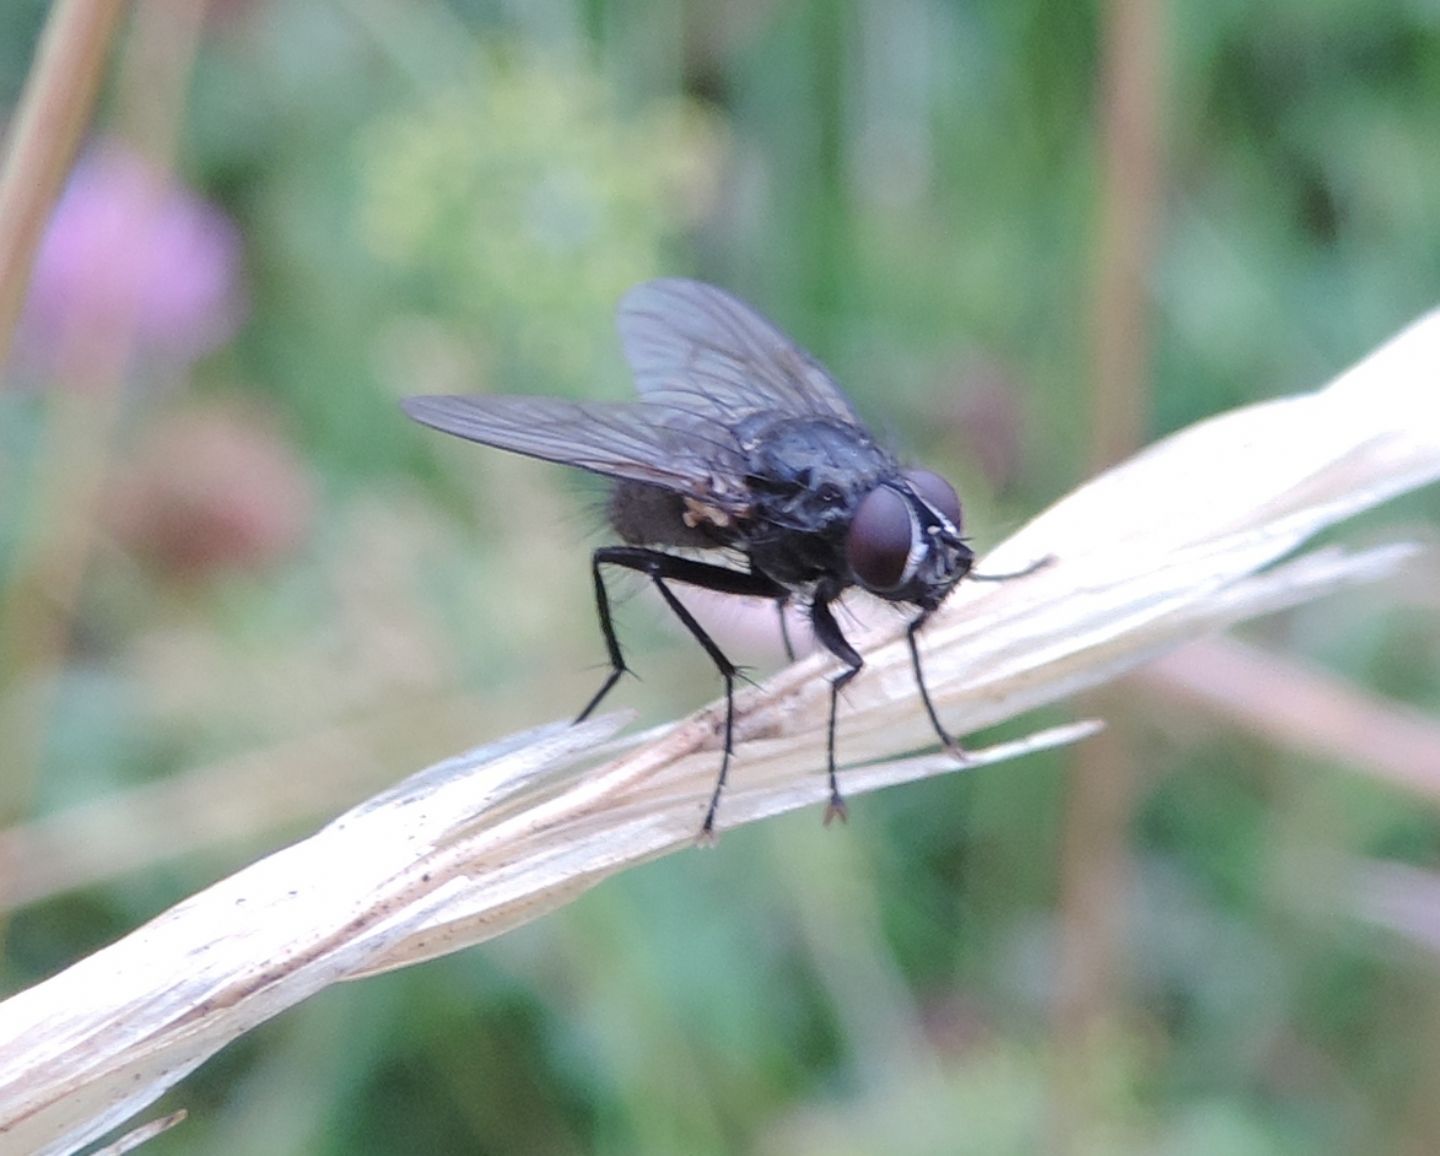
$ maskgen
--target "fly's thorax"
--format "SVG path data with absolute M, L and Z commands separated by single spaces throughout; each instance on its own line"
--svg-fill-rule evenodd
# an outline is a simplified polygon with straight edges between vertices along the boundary
M 746 480 L 754 505 L 754 520 L 780 529 L 812 534 L 842 536 L 862 498 L 883 478 L 898 474 L 896 461 L 858 426 L 824 418 L 767 418 L 757 414 L 735 429 L 746 464 Z
M 973 553 L 961 537 L 962 519 L 959 499 L 947 481 L 928 470 L 906 470 L 872 488 L 858 503 L 845 535 L 845 560 L 854 583 L 887 600 L 917 604 L 926 609 L 935 609 L 973 566 Z

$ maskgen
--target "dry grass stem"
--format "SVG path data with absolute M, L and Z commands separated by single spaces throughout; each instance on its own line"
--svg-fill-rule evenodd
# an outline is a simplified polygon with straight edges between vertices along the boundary
M 334 981 L 405 965 L 480 941 L 543 913 L 625 867 L 692 844 L 717 765 L 719 708 L 712 708 L 609 751 L 603 748 L 621 722 L 614 716 L 575 727 L 558 724 L 506 739 L 421 772 L 337 819 L 320 832 L 193 897 L 120 941 L 0 1006 L 0 1150 L 66 1153 L 124 1121 L 227 1042 Z M 1283 561 L 1317 530 L 1440 475 L 1440 314 L 1433 313 L 1325 389 L 1237 410 L 1178 433 L 1071 494 L 1003 544 L 983 563 L 990 572 L 1017 569 L 1048 555 L 1054 563 L 1022 581 L 962 587 L 924 637 L 927 680 L 947 722 L 963 734 L 1062 698 L 1236 621 L 1391 573 L 1412 549 L 1398 544 L 1352 553 L 1332 547 Z M 816 655 L 739 696 L 737 761 L 719 825 L 729 827 L 822 800 L 829 663 Z M 932 741 L 896 622 L 862 641 L 868 667 L 846 692 L 838 738 L 849 794 L 957 769 L 946 755 L 896 758 Z M 1077 724 L 976 753 L 971 769 L 1084 736 L 1094 724 Z
M 0 365 L 6 361 L 15 324 L 23 304 L 33 259 L 78 144 L 90 120 L 114 32 L 125 7 L 122 0 L 59 0 L 51 11 L 11 128 L 0 185 Z
M 1376 860 L 1357 859 L 1346 863 L 1337 880 L 1340 894 L 1349 902 L 1351 913 L 1368 923 L 1384 928 L 1434 956 L 1440 956 L 1440 874 L 1402 863 Z
M 1440 722 L 1407 705 L 1386 700 L 1321 670 L 1233 639 L 1216 638 L 1199 641 L 1146 667 L 1144 681 L 1170 696 L 1204 706 L 1231 721 L 1286 748 L 1341 762 L 1430 801 L 1440 800 Z

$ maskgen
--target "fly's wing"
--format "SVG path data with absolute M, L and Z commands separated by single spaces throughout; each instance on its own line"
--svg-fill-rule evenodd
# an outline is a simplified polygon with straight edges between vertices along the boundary
M 820 363 L 749 306 L 715 287 L 686 279 L 658 279 L 637 286 L 623 298 L 616 318 L 622 344 L 643 400 L 710 417 L 726 426 L 751 413 L 773 411 L 778 415 L 824 417 L 859 425 L 851 404 Z
M 644 401 L 626 404 L 582 403 L 543 397 L 495 396 L 418 396 L 402 400 L 404 411 L 417 422 L 471 441 L 616 478 L 631 479 L 690 496 L 720 509 L 738 512 L 746 505 L 738 478 L 744 476 L 737 448 L 727 429 L 706 416 Z

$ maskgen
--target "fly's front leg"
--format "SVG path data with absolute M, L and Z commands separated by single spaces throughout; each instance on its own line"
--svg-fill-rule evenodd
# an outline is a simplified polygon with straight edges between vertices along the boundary
M 627 670 L 611 620 L 609 602 L 601 567 L 612 564 L 648 575 L 669 607 L 711 659 L 724 680 L 726 705 L 722 763 L 701 829 L 701 839 L 711 839 L 718 805 L 726 782 L 733 749 L 734 708 L 734 683 L 738 670 L 669 587 L 668 581 L 681 582 L 719 593 L 779 599 L 787 593 L 775 581 L 761 574 L 734 570 L 641 547 L 618 546 L 597 548 L 592 557 L 598 613 L 612 667 L 610 675 L 576 721 L 588 716 Z
M 816 639 L 832 654 L 846 664 L 847 668 L 830 680 L 831 690 L 827 737 L 827 768 L 830 797 L 823 821 L 827 826 L 837 817 L 843 822 L 847 817 L 847 808 L 838 786 L 835 749 L 836 727 L 839 692 L 863 669 L 863 659 L 844 637 L 829 606 L 834 593 L 817 591 L 811 607 L 811 621 Z
M 966 760 L 969 756 L 957 739 L 941 723 L 925 682 L 918 646 L 917 635 L 932 615 L 926 610 L 912 620 L 907 629 L 907 640 L 914 673 L 921 698 L 932 726 L 944 747 L 959 760 Z

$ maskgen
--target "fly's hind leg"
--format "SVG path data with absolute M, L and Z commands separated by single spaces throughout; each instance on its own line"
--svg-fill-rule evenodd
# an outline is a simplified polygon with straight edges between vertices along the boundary
M 734 683 L 739 671 L 669 587 L 670 580 L 720 593 L 780 599 L 786 592 L 771 579 L 761 574 L 734 570 L 641 547 L 617 546 L 597 548 L 592 557 L 598 615 L 611 664 L 611 673 L 575 721 L 588 717 L 627 670 L 612 622 L 602 568 L 607 565 L 620 566 L 649 576 L 668 606 L 711 659 L 724 681 L 726 706 L 722 763 L 700 832 L 702 840 L 712 839 L 715 818 L 728 774 L 733 748 L 734 708 Z
M 592 573 L 597 613 L 611 666 L 611 670 L 600 687 L 575 719 L 575 724 L 584 721 L 599 705 L 622 676 L 628 672 L 612 621 L 608 594 L 601 567 L 609 560 L 603 556 L 607 551 L 603 548 L 596 550 L 592 556 Z

